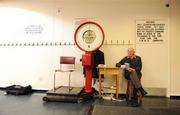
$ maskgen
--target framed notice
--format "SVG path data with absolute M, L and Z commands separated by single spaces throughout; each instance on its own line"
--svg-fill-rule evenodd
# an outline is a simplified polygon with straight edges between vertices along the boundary
M 164 20 L 136 20 L 136 28 L 135 33 L 136 31 L 135 35 L 136 33 L 136 43 L 162 43 L 164 42 L 167 35 L 166 36 L 167 30 L 167 22 Z

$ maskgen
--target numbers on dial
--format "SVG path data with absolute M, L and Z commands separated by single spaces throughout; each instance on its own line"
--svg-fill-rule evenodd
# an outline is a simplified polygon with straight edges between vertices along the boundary
M 92 30 L 88 30 L 84 32 L 82 37 L 83 41 L 87 43 L 88 44 L 92 44 L 96 38 L 96 35 L 94 31 Z

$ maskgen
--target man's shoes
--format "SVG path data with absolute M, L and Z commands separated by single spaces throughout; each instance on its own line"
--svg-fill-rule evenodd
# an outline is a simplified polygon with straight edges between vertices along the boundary
M 137 100 L 133 99 L 131 100 L 126 101 L 128 106 L 133 107 L 137 107 L 141 105 L 142 104 L 139 104 Z
M 132 107 L 138 107 L 139 105 L 139 104 L 137 100 L 133 100 L 131 104 Z
M 147 94 L 147 93 L 141 86 L 138 90 L 141 92 L 142 96 L 148 95 Z

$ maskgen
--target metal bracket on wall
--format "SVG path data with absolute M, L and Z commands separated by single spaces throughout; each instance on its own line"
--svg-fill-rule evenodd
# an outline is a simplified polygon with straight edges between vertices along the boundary
M 129 40 L 128 41 L 126 40 L 121 40 L 123 41 L 115 40 L 109 40 L 111 41 L 105 40 L 104 44 L 102 45 L 133 45 L 135 44 L 131 42 L 133 41 Z
M 26 42 L 24 43 L 6 43 L 0 44 L 0 46 L 73 46 L 76 44 L 73 42 L 40 42 L 42 43 L 36 42 L 27 42 L 29 43 Z M 105 40 L 103 45 L 134 45 L 131 40 L 125 40 L 119 41 L 121 40 Z
M 43 42 L 41 43 L 37 42 L 33 42 L 29 43 L 31 42 L 27 43 L 26 42 L 24 43 L 6 43 L 0 44 L 0 46 L 73 46 L 76 44 L 73 42 Z

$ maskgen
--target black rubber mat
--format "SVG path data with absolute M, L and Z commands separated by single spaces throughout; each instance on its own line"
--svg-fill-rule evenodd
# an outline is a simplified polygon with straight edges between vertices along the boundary
M 93 115 L 180 115 L 180 107 L 172 107 L 174 108 L 168 107 L 154 107 L 150 108 L 138 107 L 131 107 L 115 106 L 109 106 L 99 105 L 95 105 L 93 108 L 92 112 L 90 113 Z

